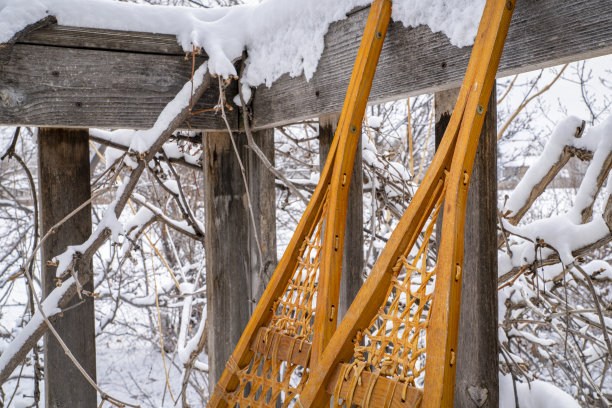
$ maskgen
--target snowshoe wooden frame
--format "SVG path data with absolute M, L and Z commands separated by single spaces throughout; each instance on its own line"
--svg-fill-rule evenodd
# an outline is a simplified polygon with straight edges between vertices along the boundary
M 294 401 L 298 407 L 322 407 L 329 403 L 330 393 L 347 406 L 379 407 L 452 407 L 453 403 L 463 252 L 463 236 L 467 193 L 480 131 L 514 7 L 514 0 L 487 0 L 465 78 L 445 136 L 422 183 L 380 256 L 370 275 L 337 329 L 337 310 L 348 195 L 354 157 L 366 104 L 391 13 L 391 1 L 375 0 L 372 5 L 335 137 L 319 183 L 294 234 L 292 239 L 225 369 L 209 403 L 210 407 L 241 406 L 276 406 L 280 394 L 284 393 L 283 407 Z M 428 238 L 443 201 L 444 209 L 441 243 L 435 268 L 435 291 L 426 298 L 432 301 L 427 321 L 426 372 L 423 392 L 414 387 L 414 376 L 408 378 L 397 363 L 382 356 L 373 365 L 371 357 L 355 358 L 364 339 L 364 333 L 383 312 L 402 262 L 406 264 L 407 253 L 413 248 L 426 225 Z M 282 317 L 289 326 L 271 324 L 280 309 L 277 301 L 297 286 L 295 272 L 305 265 L 310 273 L 318 267 L 318 285 L 314 285 L 314 275 L 307 290 L 316 291 L 316 306 Z M 303 381 L 295 388 L 288 388 L 288 378 L 277 381 L 282 363 L 292 372 L 298 366 L 303 368 Z M 314 313 L 314 323 L 309 335 L 290 329 L 292 318 L 312 319 Z M 241 378 L 253 379 L 249 371 L 259 371 L 263 379 L 251 389 Z M 305 254 L 315 262 L 309 265 Z M 308 297 L 311 306 L 314 292 Z M 283 312 L 289 306 L 282 304 Z
M 309 380 L 300 396 L 300 407 L 324 407 L 332 393 L 347 406 L 444 408 L 453 406 L 464 241 L 464 227 L 467 193 L 480 133 L 516 0 L 487 0 L 463 84 L 448 127 L 431 165 L 405 213 L 387 243 L 367 280 L 359 292 L 319 360 L 311 363 Z M 385 369 L 384 365 L 373 367 L 371 357 L 357 365 L 354 351 L 363 346 L 363 331 L 370 327 L 375 319 L 386 312 L 385 305 L 389 296 L 389 289 L 394 283 L 400 258 L 413 247 L 426 224 L 436 218 L 443 197 L 444 213 L 438 259 L 435 268 L 436 280 L 427 327 L 426 368 L 423 391 L 412 386 L 406 376 L 402 378 L 397 375 L 397 366 L 392 370 Z
M 341 268 L 349 189 L 355 154 L 361 132 L 361 126 L 374 75 L 391 15 L 391 0 L 375 0 L 371 7 L 333 142 L 319 182 L 289 244 L 224 370 L 209 402 L 208 407 L 226 407 L 228 403 L 243 406 L 275 406 L 280 393 L 285 392 L 283 406 L 287 406 L 303 384 L 294 389 L 289 386 L 287 377 L 277 381 L 282 363 L 291 365 L 290 371 L 300 367 L 306 371 L 313 361 L 317 361 L 336 328 Z M 317 290 L 316 310 L 310 310 L 302 304 L 287 314 L 281 324 L 275 318 L 280 308 L 284 311 L 294 305 L 291 301 L 279 302 L 289 292 L 303 291 L 298 296 L 311 306 L 314 293 L 302 293 Z M 314 324 L 309 335 L 292 327 L 291 319 L 312 319 L 308 312 L 314 312 Z M 304 281 L 298 282 L 301 269 L 312 276 L 306 289 Z M 318 285 L 312 282 L 318 267 Z M 253 374 L 263 378 L 253 380 Z M 241 377 L 248 377 L 246 385 Z M 315 258 L 313 263 L 305 258 Z

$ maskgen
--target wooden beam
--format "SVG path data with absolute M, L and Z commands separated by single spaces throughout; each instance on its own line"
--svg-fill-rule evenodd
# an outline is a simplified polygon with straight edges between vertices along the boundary
M 154 124 L 160 112 L 191 77 L 191 61 L 185 59 L 178 47 L 170 44 L 171 36 L 84 29 L 52 26 L 28 34 L 8 50 L 0 52 L 0 125 L 18 124 L 30 126 L 109 128 L 149 128 Z M 203 130 L 227 128 L 220 114 L 206 112 L 194 116 L 182 127 Z M 213 108 L 217 103 L 219 92 L 216 80 L 196 105 L 194 111 Z M 227 112 L 230 125 L 237 129 L 238 125 L 237 110 Z M 237 91 L 235 84 L 226 91 L 230 100 Z M 205 57 L 199 57 L 196 66 L 203 62 Z M 154 44 L 157 39 L 161 44 Z
M 455 403 L 457 407 L 466 407 L 497 408 L 499 403 L 498 359 L 497 268 L 497 126 L 496 92 L 494 86 L 486 113 L 478 147 L 468 195 L 465 228 L 465 242 L 469 244 L 464 247 L 464 273 L 463 277 L 455 392 Z
M 161 110 L 190 76 L 190 64 L 185 62 L 173 36 L 54 26 L 27 34 L 8 50 L 0 51 L 0 125 L 38 125 L 71 127 L 138 128 L 150 127 Z M 612 53 L 612 3 L 608 0 L 524 0 L 518 2 L 498 74 L 500 77 L 563 63 Z M 261 85 L 255 92 L 254 123 L 255 128 L 267 128 L 339 112 L 349 79 L 348 71 L 354 62 L 368 9 L 354 11 L 347 19 L 332 24 L 325 38 L 326 47 L 314 76 L 308 83 L 303 76 L 294 79 L 285 75 L 270 88 Z M 462 81 L 471 49 L 453 47 L 444 35 L 431 32 L 428 27 L 406 28 L 400 23 L 391 23 L 370 97 L 372 103 L 457 87 Z M 208 130 L 224 130 L 225 126 L 218 116 L 209 113 L 196 116 L 191 123 L 194 128 Z M 209 108 L 217 104 L 218 90 L 211 88 L 198 107 Z M 238 129 L 239 123 L 235 112 L 229 112 L 230 124 Z M 228 101 L 235 95 L 235 89 L 228 92 Z
M 140 32 L 117 31 L 91 28 L 71 27 L 53 25 L 27 34 L 24 38 L 18 40 L 20 44 L 42 45 L 50 45 L 69 48 L 129 52 L 176 56 L 184 57 L 185 53 L 174 35 L 156 34 Z
M 515 11 L 497 76 L 501 77 L 568 62 L 612 53 L 612 2 L 605 0 L 522 0 L 517 2 Z M 254 105 L 254 127 L 277 126 L 313 117 L 339 112 L 349 80 L 348 73 L 354 62 L 368 11 L 364 9 L 331 26 L 325 38 L 325 48 L 316 72 L 308 83 L 303 76 L 292 78 L 285 75 L 268 88 L 262 86 L 256 89 Z M 457 48 L 451 45 L 446 37 L 439 33 L 432 33 L 426 25 L 411 29 L 404 28 L 401 23 L 393 22 L 389 27 L 369 101 L 374 103 L 455 88 L 461 84 L 472 47 Z
M 43 234 L 77 207 L 90 198 L 89 146 L 87 130 L 50 129 L 40 129 L 38 135 L 40 207 Z M 97 406 L 97 392 L 84 378 L 67 356 L 53 335 L 49 333 L 45 335 L 45 405 L 49 407 L 81 407 L 88 408 Z M 96 376 L 95 327 L 94 306 L 93 297 L 84 297 L 82 303 L 76 296 L 69 306 L 79 305 L 67 311 L 55 323 L 55 328 L 75 357 L 95 382 Z M 65 251 L 68 245 L 82 244 L 89 236 L 92 228 L 91 207 L 88 205 L 60 227 L 47 239 L 42 248 L 42 268 L 43 294 L 45 298 L 56 287 L 55 274 L 56 267 L 46 264 L 49 260 Z M 89 278 L 83 289 L 93 292 L 93 279 Z M 88 268 L 79 270 L 78 273 L 92 275 L 91 263 Z
M 249 149 L 248 158 L 248 175 L 250 196 L 253 209 L 257 239 L 254 234 L 251 222 L 245 227 L 249 227 L 249 242 L 251 281 L 251 311 L 255 307 L 270 279 L 277 265 L 276 242 L 276 201 L 275 178 L 253 151 Z M 274 129 L 253 132 L 253 139 L 269 160 L 274 166 Z M 259 240 L 259 250 L 257 246 L 257 240 Z
M 493 89 L 481 133 L 468 193 L 464 240 L 467 244 L 464 248 L 464 256 L 457 364 L 454 400 L 456 407 L 498 408 L 499 404 L 497 320 L 497 252 L 496 240 L 497 192 L 497 116 L 495 87 Z M 459 90 L 455 89 L 435 94 L 436 126 L 436 144 L 437 146 L 450 118 Z
M 225 363 L 235 347 L 249 319 L 250 311 L 250 298 L 248 282 L 250 278 L 248 242 L 248 212 L 246 206 L 245 186 L 231 141 L 227 133 L 206 133 L 203 141 L 206 223 L 206 233 L 205 242 L 206 252 L 208 349 L 209 363 L 209 382 L 211 393 L 225 367 Z M 246 135 L 238 133 L 233 134 L 242 162 L 246 162 Z
M 364 241 L 363 234 L 363 178 L 361 140 L 358 144 L 351 178 L 349 195 L 344 248 L 339 303 L 339 321 L 343 317 L 364 282 L 362 278 L 364 266 L 363 245 Z M 338 124 L 339 116 L 333 115 L 319 118 L 319 140 L 320 168 L 323 169 Z

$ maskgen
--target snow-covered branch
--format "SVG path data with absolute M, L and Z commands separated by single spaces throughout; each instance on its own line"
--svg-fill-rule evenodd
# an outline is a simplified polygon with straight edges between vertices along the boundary
M 123 234 L 123 227 L 118 221 L 144 170 L 160 151 L 176 129 L 184 123 L 191 113 L 191 104 L 196 102 L 210 85 L 210 78 L 206 62 L 194 74 L 192 81 L 188 82 L 172 101 L 162 111 L 153 128 L 142 131 L 134 131 L 122 130 L 116 131 L 117 137 L 130 139 L 130 152 L 137 165 L 131 168 L 128 176 L 118 190 L 117 197 L 107 208 L 100 223 L 86 242 L 77 246 L 72 246 L 56 258 L 58 261 L 57 276 L 78 275 L 81 286 L 85 283 L 82 276 L 78 274 L 82 263 L 87 262 L 108 238 L 112 236 L 114 240 L 118 239 L 119 234 Z M 0 357 L 0 383 L 4 382 L 32 348 L 47 329 L 40 319 L 32 319 Z M 56 289 L 49 295 L 50 303 L 44 306 L 56 311 L 66 307 L 68 303 L 77 292 L 77 283 L 69 279 L 60 287 Z

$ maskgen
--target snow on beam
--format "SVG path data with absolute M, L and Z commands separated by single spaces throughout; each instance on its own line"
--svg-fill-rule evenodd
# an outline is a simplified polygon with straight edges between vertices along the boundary
M 150 128 L 166 103 L 170 101 L 192 72 L 173 36 L 54 26 L 29 33 L 8 50 L 0 50 L 0 125 L 14 125 L 116 128 Z M 612 3 L 608 0 L 518 0 L 498 77 L 570 61 L 612 53 Z M 340 111 L 368 11 L 361 9 L 351 14 L 349 18 L 331 25 L 325 40 L 326 47 L 314 77 L 307 83 L 303 77 L 291 78 L 286 74 L 270 88 L 262 86 L 257 89 L 254 104 L 254 123 L 256 128 L 265 128 Z M 372 102 L 392 99 L 453 88 L 461 83 L 471 49 L 453 47 L 441 33 L 434 34 L 425 26 L 407 30 L 398 22 L 390 27 L 371 95 Z M 207 112 L 192 118 L 191 125 L 195 130 L 226 130 L 220 115 Z M 210 108 L 218 102 L 218 92 L 214 83 L 195 110 Z M 235 112 L 229 112 L 230 125 L 237 127 L 239 122 Z
M 13 125 L 126 129 L 146 129 L 152 127 L 161 111 L 175 96 L 191 76 L 192 65 L 173 35 L 127 32 L 51 25 L 29 33 L 19 38 L 15 44 L 0 51 L 0 125 Z M 222 117 L 211 112 L 196 114 L 182 127 L 203 130 L 227 129 Z M 218 103 L 218 85 L 216 79 L 205 94 L 195 106 L 193 111 L 210 109 Z M 237 111 L 226 111 L 231 126 L 237 127 L 238 119 Z M 238 90 L 234 84 L 227 91 L 229 100 Z M 205 56 L 196 58 L 196 68 L 205 60 Z
M 578 60 L 612 53 L 612 1 L 606 0 L 516 0 L 516 8 L 499 68 L 498 78 L 509 75 Z M 332 25 L 325 38 L 325 49 L 313 78 L 307 83 L 303 77 L 291 78 L 286 74 L 270 88 L 260 86 L 255 93 L 254 127 L 275 126 L 313 117 L 340 111 L 368 12 L 365 8 L 355 13 L 349 18 Z M 459 86 L 462 81 L 472 47 L 457 48 L 451 45 L 446 37 L 439 33 L 433 34 L 425 25 L 414 29 L 405 29 L 401 23 L 393 22 L 389 29 L 370 96 L 370 102 L 378 102 L 449 89 Z

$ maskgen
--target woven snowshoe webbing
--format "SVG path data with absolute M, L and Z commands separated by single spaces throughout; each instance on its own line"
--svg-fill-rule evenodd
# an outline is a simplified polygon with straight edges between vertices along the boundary
M 299 393 L 308 379 L 307 365 L 310 356 L 312 332 L 316 301 L 315 295 L 319 272 L 321 256 L 321 235 L 328 204 L 327 193 L 318 212 L 317 222 L 312 225 L 307 237 L 303 240 L 295 270 L 285 286 L 284 292 L 273 304 L 272 308 L 274 312 L 270 321 L 259 329 L 250 346 L 252 354 L 251 361 L 243 368 L 230 359 L 226 369 L 235 374 L 239 381 L 238 387 L 231 392 L 216 387 L 214 395 L 219 395 L 222 402 L 232 407 L 275 407 L 279 402 L 282 407 L 287 407 Z
M 243 407 L 275 406 L 280 401 L 284 407 L 292 404 L 308 379 L 310 359 L 316 361 L 335 329 L 337 323 L 335 313 L 337 308 L 349 185 L 362 121 L 374 74 L 391 14 L 391 0 L 375 0 L 371 7 L 335 136 L 319 182 L 290 242 L 223 372 L 209 403 L 210 407 L 238 406 Z
M 430 408 L 453 407 L 453 398 L 463 256 L 463 241 L 466 201 L 470 178 L 479 137 L 514 6 L 514 0 L 487 0 L 466 74 L 454 111 L 442 142 L 422 183 L 382 252 L 371 273 L 317 363 L 311 364 L 310 377 L 300 396 L 300 405 L 304 407 L 319 407 L 324 405 L 329 393 L 337 394 L 335 400 L 349 406 L 418 406 Z M 427 249 L 442 200 L 445 204 L 441 241 L 437 262 L 427 257 Z M 424 383 L 423 391 L 416 389 L 415 385 Z

